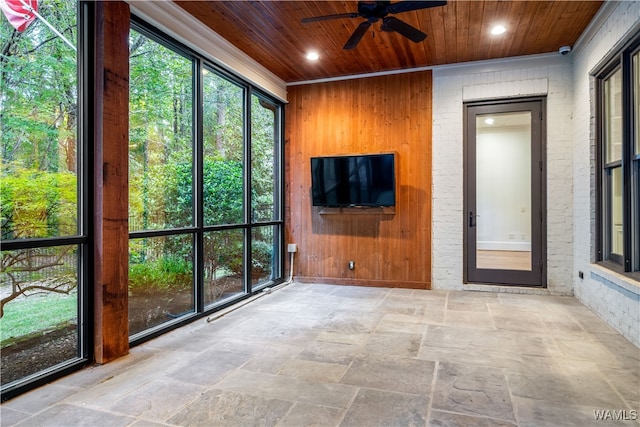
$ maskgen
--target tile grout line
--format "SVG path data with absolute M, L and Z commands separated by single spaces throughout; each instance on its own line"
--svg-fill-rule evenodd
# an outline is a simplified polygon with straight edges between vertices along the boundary
M 428 427 L 430 424 L 431 413 L 433 408 L 433 403 L 435 396 L 436 387 L 438 371 L 439 371 L 440 361 L 435 361 L 433 376 L 431 384 L 430 396 L 426 414 L 426 426 Z
M 336 424 L 336 427 L 340 426 L 343 423 L 346 416 L 349 410 L 355 401 L 362 388 L 362 387 L 357 386 L 359 387 L 355 387 L 355 392 L 354 392 L 352 397 L 349 401 L 344 409 L 342 416 L 339 419 Z
M 515 425 L 520 426 L 519 412 L 514 400 L 514 396 L 512 392 L 512 388 L 509 379 L 506 368 L 501 368 L 504 377 L 506 382 L 512 409 L 513 416 Z

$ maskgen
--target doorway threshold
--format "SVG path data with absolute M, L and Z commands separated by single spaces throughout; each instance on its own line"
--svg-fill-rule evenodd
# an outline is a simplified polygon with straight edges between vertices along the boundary
M 552 291 L 547 288 L 537 287 L 490 284 L 475 284 L 473 283 L 469 284 L 463 284 L 463 291 L 490 292 L 534 295 L 544 295 L 567 296 L 573 296 L 573 292 L 562 292 Z

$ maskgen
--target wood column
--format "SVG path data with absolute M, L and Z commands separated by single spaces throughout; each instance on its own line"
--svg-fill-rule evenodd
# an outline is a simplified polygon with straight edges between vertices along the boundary
M 128 41 L 130 21 L 129 4 L 114 1 L 104 2 L 95 2 L 94 17 L 94 95 L 94 274 L 94 355 L 96 363 L 105 363 L 127 354 L 129 350 L 128 327 L 128 136 L 129 74 Z

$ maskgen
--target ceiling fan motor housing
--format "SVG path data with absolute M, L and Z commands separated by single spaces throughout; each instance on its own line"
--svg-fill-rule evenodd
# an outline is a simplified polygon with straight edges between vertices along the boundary
M 381 18 L 385 16 L 389 13 L 388 8 L 388 4 L 391 2 L 385 1 L 367 2 L 361 1 L 358 4 L 358 15 L 367 19 L 371 22 L 377 22 Z

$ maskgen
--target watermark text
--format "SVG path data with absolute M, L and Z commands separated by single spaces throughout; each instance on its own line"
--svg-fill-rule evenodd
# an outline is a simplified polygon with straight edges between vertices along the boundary
M 623 421 L 638 420 L 638 410 L 632 410 L 622 409 L 618 410 L 612 409 L 595 409 L 593 412 L 595 419 L 599 421 Z

